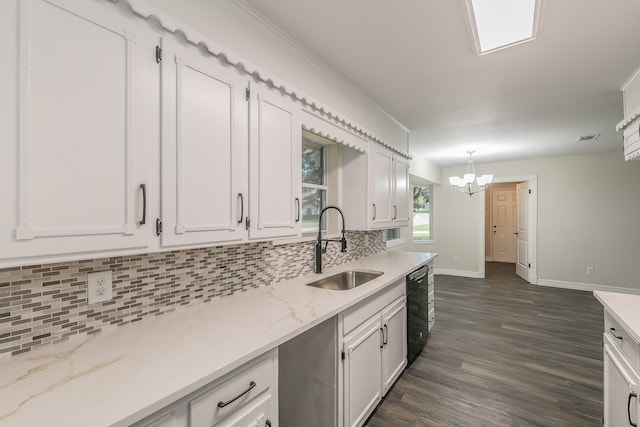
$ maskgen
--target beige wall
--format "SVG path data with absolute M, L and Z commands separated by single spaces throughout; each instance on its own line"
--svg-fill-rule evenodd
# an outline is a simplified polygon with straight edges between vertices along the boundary
M 592 288 L 621 287 L 640 291 L 640 276 L 637 265 L 640 260 L 640 226 L 637 221 L 640 216 L 640 161 L 624 162 L 621 152 L 603 154 L 550 158 L 476 165 L 478 174 L 491 173 L 497 178 L 538 175 L 538 223 L 537 274 L 539 283 L 559 286 Z M 479 197 L 471 197 L 454 192 L 447 184 L 434 187 L 434 245 L 410 246 L 410 250 L 421 250 L 440 253 L 434 265 L 442 271 L 454 271 L 473 276 L 483 274 L 484 220 Z M 462 174 L 464 167 L 444 168 L 442 183 L 448 176 Z M 586 266 L 594 267 L 594 276 L 586 276 Z M 460 263 L 453 262 L 456 255 L 460 257 Z

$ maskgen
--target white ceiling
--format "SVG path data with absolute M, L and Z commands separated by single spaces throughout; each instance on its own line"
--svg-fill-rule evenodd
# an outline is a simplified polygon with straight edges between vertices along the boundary
M 476 162 L 496 161 L 622 150 L 622 136 L 615 132 L 615 126 L 623 117 L 620 87 L 640 64 L 640 2 L 636 0 L 543 0 L 537 40 L 483 56 L 476 55 L 463 0 L 243 0 L 313 54 L 363 91 L 382 108 L 410 130 L 410 152 L 442 166 L 464 164 L 467 149 L 476 149 Z M 575 143 L 579 136 L 601 133 L 596 142 Z

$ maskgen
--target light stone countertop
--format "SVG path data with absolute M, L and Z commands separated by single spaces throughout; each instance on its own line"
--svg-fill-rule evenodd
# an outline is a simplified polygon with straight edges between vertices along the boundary
M 594 296 L 600 301 L 607 311 L 633 338 L 636 342 L 640 343 L 640 295 L 601 291 L 593 291 Z
M 0 426 L 127 426 L 159 410 L 249 361 L 330 318 L 388 286 L 416 268 L 432 260 L 438 254 L 388 251 L 327 270 L 321 275 L 310 274 L 288 281 L 180 309 L 172 313 L 143 320 L 135 324 L 109 329 L 90 337 L 78 338 L 0 361 Z M 355 289 L 344 291 L 332 291 L 306 286 L 307 282 L 339 272 L 353 269 L 381 270 L 385 274 Z

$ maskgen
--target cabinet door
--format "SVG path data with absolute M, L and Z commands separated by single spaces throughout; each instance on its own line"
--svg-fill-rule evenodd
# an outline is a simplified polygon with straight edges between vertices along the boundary
M 637 389 L 640 379 L 617 349 L 613 346 L 607 343 L 607 338 L 605 335 L 604 356 L 604 425 L 612 427 L 634 425 L 638 423 L 639 419 L 639 407 Z
M 383 330 L 380 316 L 376 315 L 347 337 L 344 341 L 345 360 L 344 367 L 344 417 L 346 426 L 361 426 L 380 401 L 382 396 L 381 389 L 381 358 L 382 336 Z
M 139 427 L 189 427 L 188 419 L 186 407 L 186 404 L 176 404 L 173 408 L 162 415 L 159 416 L 150 420 L 146 420 L 135 426 Z
M 13 81 L 2 81 L 2 93 L 14 102 L 3 101 L 2 114 L 14 119 L 11 126 L 1 130 L 0 168 L 3 172 L 0 195 L 4 203 L 9 203 L 0 219 L 0 259 L 40 256 L 146 247 L 149 241 L 149 226 L 142 224 L 143 202 L 142 184 L 148 185 L 147 147 L 157 136 L 154 130 L 154 85 L 158 72 L 152 53 L 157 40 L 153 35 L 137 26 L 109 5 L 82 1 L 25 0 L 18 3 L 15 31 L 19 39 L 18 63 L 5 57 L 18 71 Z
M 301 235 L 301 140 L 300 107 L 288 97 L 264 88 L 257 90 L 252 89 L 250 109 L 251 132 L 250 139 L 250 218 L 249 238 L 258 239 L 280 237 L 292 237 Z
M 394 166 L 393 195 L 394 193 L 393 212 L 393 224 L 396 226 L 403 226 L 408 224 L 410 214 L 409 195 L 409 182 L 408 178 L 409 168 L 408 162 L 403 158 L 395 156 L 393 162 Z
M 382 314 L 383 340 L 382 363 L 383 394 L 386 394 L 396 380 L 405 368 L 407 363 L 407 355 L 406 302 L 404 297 L 397 300 L 385 309 Z
M 371 228 L 379 228 L 391 226 L 392 218 L 392 184 L 393 170 L 392 153 L 377 144 L 370 144 L 371 191 Z
M 233 68 L 225 68 L 214 56 L 202 54 L 195 46 L 181 45 L 166 38 L 163 42 L 162 84 L 162 197 L 163 245 L 197 244 L 219 242 L 238 242 L 246 239 L 247 235 L 243 218 L 247 210 L 247 137 L 248 107 L 244 92 L 249 82 L 239 77 Z

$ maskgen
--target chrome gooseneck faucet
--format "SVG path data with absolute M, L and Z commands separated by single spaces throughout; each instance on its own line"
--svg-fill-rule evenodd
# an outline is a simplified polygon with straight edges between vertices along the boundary
M 322 253 L 326 253 L 327 246 L 329 241 L 341 242 L 341 252 L 347 252 L 347 243 L 345 237 L 345 224 L 344 215 L 340 208 L 333 206 L 327 206 L 321 211 L 318 224 L 319 228 L 317 240 L 315 247 L 315 273 L 322 273 Z M 330 209 L 334 209 L 338 211 L 342 219 L 342 239 L 322 239 L 322 218 L 324 213 Z M 324 248 L 322 246 L 322 241 L 326 242 Z

